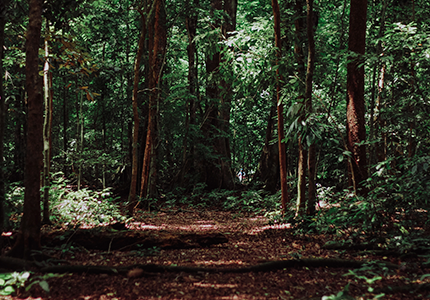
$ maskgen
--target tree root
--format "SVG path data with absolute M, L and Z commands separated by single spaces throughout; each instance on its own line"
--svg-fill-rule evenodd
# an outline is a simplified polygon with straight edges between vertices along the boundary
M 123 274 L 133 269 L 140 269 L 145 273 L 177 272 L 196 273 L 237 273 L 260 272 L 267 272 L 279 270 L 287 268 L 298 268 L 303 267 L 316 268 L 320 267 L 339 268 L 360 268 L 367 262 L 363 261 L 347 260 L 340 259 L 299 259 L 295 260 L 288 260 L 272 261 L 252 266 L 235 268 L 215 268 L 201 267 L 179 266 L 167 266 L 151 264 L 124 266 L 118 267 L 96 266 L 90 266 L 64 265 L 47 267 L 40 269 L 41 272 L 48 273 L 96 273 L 119 274 Z M 396 269 L 400 267 L 398 265 L 387 262 L 380 262 L 389 268 Z

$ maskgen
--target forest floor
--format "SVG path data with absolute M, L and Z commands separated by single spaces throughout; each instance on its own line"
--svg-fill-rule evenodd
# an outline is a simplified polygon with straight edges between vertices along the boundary
M 188 208 L 180 208 L 155 213 L 139 212 L 124 231 L 130 232 L 139 231 L 150 232 L 154 235 L 199 234 L 219 233 L 227 238 L 227 242 L 205 247 L 198 246 L 186 248 L 152 247 L 143 251 L 129 250 L 90 250 L 83 247 L 76 247 L 60 251 L 52 250 L 51 254 L 66 260 L 73 265 L 122 266 L 140 264 L 154 264 L 167 266 L 214 267 L 220 268 L 253 266 L 266 262 L 310 258 L 338 258 L 351 260 L 386 261 L 399 265 L 403 263 L 407 266 L 395 270 L 383 269 L 373 269 L 367 273 L 345 267 L 293 267 L 261 272 L 227 273 L 191 272 L 142 272 L 138 269 L 127 274 L 111 274 L 69 273 L 47 279 L 50 289 L 48 294 L 37 283 L 28 291 L 21 287 L 14 296 L 2 296 L 4 300 L 17 299 L 210 299 L 324 299 L 323 296 L 337 295 L 349 284 L 349 296 L 328 299 L 376 299 L 377 294 L 369 293 L 369 287 L 376 289 L 381 287 L 425 283 L 429 281 L 421 276 L 430 273 L 430 268 L 426 269 L 423 265 L 424 259 L 418 256 L 407 258 L 386 255 L 380 256 L 368 252 L 349 250 L 330 250 L 323 247 L 328 241 L 338 241 L 346 237 L 323 234 L 319 235 L 297 235 L 286 225 L 270 225 L 266 218 L 257 214 L 242 213 L 214 210 L 196 210 Z M 424 299 L 430 297 L 430 292 L 422 288 L 418 291 L 388 294 L 380 299 Z M 48 226 L 43 228 L 45 235 L 54 229 Z M 355 272 L 355 276 L 349 270 Z

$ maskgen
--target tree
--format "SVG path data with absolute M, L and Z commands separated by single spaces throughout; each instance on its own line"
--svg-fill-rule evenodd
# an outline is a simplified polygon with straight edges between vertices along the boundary
M 296 37 L 294 45 L 294 50 L 297 62 L 297 76 L 299 80 L 298 87 L 298 99 L 300 107 L 298 119 L 298 123 L 301 124 L 306 121 L 307 113 L 306 100 L 304 95 L 306 86 L 301 82 L 305 82 L 305 68 L 303 48 L 304 37 L 303 10 L 303 5 L 301 0 L 296 0 L 295 5 L 296 14 L 295 15 L 295 30 Z M 297 191 L 297 196 L 296 215 L 303 215 L 306 204 L 306 163 L 308 154 L 306 146 L 304 145 L 306 142 L 300 134 L 298 140 L 298 167 L 297 174 L 298 178 Z
M 307 12 L 307 27 L 308 49 L 308 54 L 306 78 L 305 103 L 307 118 L 310 118 L 312 113 L 312 105 L 313 77 L 315 66 L 315 49 L 314 32 L 315 32 L 317 23 L 313 8 L 313 0 L 306 0 Z M 308 199 L 306 209 L 307 215 L 312 215 L 315 213 L 316 187 L 315 179 L 316 175 L 316 146 L 313 137 L 310 137 L 311 143 L 309 146 L 307 162 L 308 172 Z
M 43 132 L 43 105 L 42 88 L 39 73 L 39 44 L 41 32 L 43 0 L 30 0 L 29 5 L 29 20 L 27 33 L 26 50 L 26 89 L 28 97 L 27 101 L 28 105 L 28 124 L 27 147 L 25 164 L 26 168 L 24 184 L 25 185 L 24 208 L 23 216 L 21 222 L 21 229 L 19 233 L 15 244 L 8 255 L 29 258 L 32 250 L 40 248 L 40 234 L 41 220 L 40 197 L 40 174 L 42 166 L 43 154 L 42 156 L 43 146 L 42 140 Z
M 133 123 L 132 150 L 132 171 L 130 188 L 129 195 L 129 206 L 128 211 L 130 215 L 132 215 L 134 206 L 136 205 L 136 192 L 137 186 L 138 164 L 138 151 L 139 125 L 140 121 L 138 107 L 138 92 L 140 77 L 140 67 L 143 54 L 145 49 L 146 27 L 146 20 L 144 12 L 142 6 L 137 9 L 141 16 L 142 25 L 141 26 L 141 31 L 136 55 L 134 65 L 134 71 L 133 92 L 132 96 L 133 118 Z M 144 1 L 143 6 L 146 10 L 146 1 Z
M 4 75 L 3 66 L 3 56 L 5 21 L 6 23 L 6 15 L 8 4 L 8 0 L 0 2 L 0 232 L 2 234 L 5 223 L 5 213 L 4 209 L 5 201 L 5 165 L 3 157 L 4 157 L 4 145 L 5 121 L 5 96 L 3 86 L 3 73 Z M 3 241 L 0 233 L 0 252 L 3 245 Z
M 50 70 L 49 51 L 49 44 L 48 40 L 50 36 L 49 29 L 49 21 L 46 19 L 46 34 L 44 44 L 45 58 L 43 73 L 44 91 L 45 111 L 43 129 L 43 155 L 44 159 L 43 164 L 43 178 L 42 182 L 43 188 L 43 224 L 50 224 L 49 201 L 50 179 L 51 158 L 52 140 L 51 136 L 52 132 L 53 89 L 52 84 L 52 71 Z
M 206 71 L 210 80 L 206 88 L 206 94 L 209 103 L 206 109 L 202 127 L 202 131 L 205 138 L 206 149 L 210 149 L 201 162 L 199 168 L 205 182 L 209 189 L 223 188 L 224 189 L 234 189 L 234 179 L 231 167 L 231 155 L 228 135 L 229 127 L 231 95 L 232 92 L 230 84 L 226 82 L 232 79 L 226 61 L 218 48 L 211 49 L 211 53 L 207 53 L 206 64 Z M 211 25 L 212 30 L 218 30 L 224 34 L 224 38 L 228 38 L 228 34 L 235 29 L 235 18 L 237 7 L 237 0 L 211 0 L 211 13 L 215 20 Z M 222 11 L 228 16 L 221 25 L 216 16 Z M 221 63 L 223 63 L 222 68 L 226 68 L 222 75 L 220 71 Z M 222 77 L 225 73 L 227 78 Z
M 348 150 L 352 153 L 351 162 L 351 175 L 354 189 L 357 193 L 366 194 L 363 181 L 367 179 L 367 170 L 366 147 L 364 143 L 366 139 L 365 118 L 364 83 L 364 73 L 363 56 L 365 52 L 366 40 L 367 0 L 351 0 L 349 35 L 349 44 L 348 49 L 351 53 L 347 67 L 347 122 Z
M 149 102 L 148 126 L 147 130 L 142 171 L 141 188 L 140 194 L 141 198 L 152 198 L 156 196 L 157 192 L 156 182 L 157 174 L 157 164 L 156 164 L 158 141 L 158 119 L 161 94 L 161 84 L 162 72 L 164 64 L 167 42 L 165 5 L 163 0 L 153 0 L 151 8 L 149 12 L 148 41 L 149 56 L 148 87 L 150 93 Z
M 283 104 L 281 100 L 281 95 L 280 91 L 282 79 L 282 76 L 279 72 L 279 67 L 276 71 L 277 77 L 277 106 L 278 128 L 278 132 L 279 162 L 280 170 L 281 192 L 282 196 L 281 201 L 283 214 L 285 214 L 288 200 L 287 171 L 286 173 L 286 158 L 284 129 L 283 114 Z M 277 48 L 277 60 L 280 60 L 282 56 L 281 47 L 280 13 L 278 1 L 276 0 L 272 0 L 272 4 L 274 17 L 275 45 Z

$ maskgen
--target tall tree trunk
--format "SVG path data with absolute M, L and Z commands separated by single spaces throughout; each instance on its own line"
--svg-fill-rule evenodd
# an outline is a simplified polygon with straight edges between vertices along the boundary
M 379 62 L 374 65 L 372 88 L 372 94 L 370 108 L 370 125 L 369 134 L 372 141 L 376 139 L 380 125 L 379 121 L 382 120 L 381 111 L 381 106 L 380 108 L 382 97 L 381 93 L 383 89 L 384 84 L 385 70 L 385 63 L 381 68 L 379 80 L 376 77 L 380 66 Z M 370 165 L 374 165 L 379 161 L 385 160 L 384 149 L 380 149 L 380 142 L 376 142 L 370 149 L 370 160 L 369 158 Z M 378 34 L 378 38 L 382 38 L 384 34 L 385 28 L 385 22 L 386 10 L 388 5 L 388 1 L 384 0 L 382 5 L 382 9 L 380 13 L 380 25 Z M 379 41 L 377 46 L 376 51 L 378 58 L 383 52 L 382 43 L 383 42 Z M 377 97 L 377 101 L 375 104 L 375 90 L 376 80 L 378 80 Z M 375 110 L 378 112 L 376 119 L 375 117 Z M 384 160 L 379 160 L 381 158 Z
M 25 176 L 24 185 L 25 185 L 24 206 L 23 216 L 21 222 L 21 229 L 19 233 L 15 244 L 9 253 L 9 255 L 20 257 L 29 258 L 31 250 L 40 248 L 41 209 L 40 206 L 40 175 L 43 157 L 42 153 L 43 149 L 43 144 L 42 140 L 43 136 L 43 102 L 41 82 L 39 76 L 38 57 L 42 18 L 41 16 L 43 0 L 29 0 L 29 21 L 27 34 L 26 51 L 26 89 L 28 97 L 28 127 Z
M 356 53 L 358 56 L 350 59 L 350 61 L 347 65 L 347 122 L 348 150 L 352 153 L 351 162 L 352 167 L 351 174 L 354 189 L 356 193 L 363 195 L 367 194 L 366 190 L 363 185 L 363 181 L 367 179 L 367 168 L 366 149 L 365 145 L 360 143 L 364 142 L 366 138 L 365 119 L 364 82 L 364 66 L 361 65 L 365 51 L 365 42 L 367 11 L 367 0 L 351 0 L 349 34 L 349 51 Z
M 307 115 L 308 119 L 312 113 L 312 85 L 313 77 L 315 66 L 315 50 L 314 33 L 316 29 L 317 22 L 315 20 L 313 8 L 313 0 L 306 0 L 307 8 L 307 26 L 308 48 L 308 57 L 307 66 L 306 81 L 305 102 Z M 308 188 L 307 215 L 314 215 L 315 211 L 316 193 L 316 185 L 315 181 L 316 169 L 316 146 L 313 142 L 309 147 L 308 152 L 308 179 L 309 183 Z
M 140 78 L 140 67 L 143 54 L 146 35 L 146 20 L 145 15 L 141 8 L 139 8 L 139 12 L 141 15 L 142 23 L 141 32 L 138 45 L 138 49 L 136 55 L 134 65 L 134 73 L 133 92 L 132 96 L 133 118 L 132 152 L 132 166 L 131 185 L 130 183 L 128 214 L 131 215 L 133 214 L 133 209 L 136 205 L 137 182 L 138 170 L 138 149 L 139 127 L 140 120 L 139 116 L 138 107 L 138 90 Z M 146 7 L 146 0 L 143 6 Z
M 164 0 L 154 0 L 149 16 L 148 36 L 149 44 L 149 80 L 148 85 L 150 92 L 149 102 L 148 125 L 142 171 L 141 189 L 140 194 L 141 198 L 152 198 L 156 196 L 157 192 L 156 184 L 157 172 L 156 160 L 157 156 L 158 132 L 158 126 L 159 104 L 161 96 L 161 80 L 167 44 L 166 20 Z
M 82 182 L 83 162 L 83 153 L 84 145 L 83 147 L 84 139 L 84 121 L 83 110 L 84 96 L 84 92 L 80 86 L 81 91 L 78 92 L 79 104 L 79 114 L 77 114 L 77 121 L 78 125 L 77 140 L 80 140 L 77 144 L 77 153 L 79 158 L 78 171 L 78 178 L 77 189 L 80 190 Z M 82 74 L 81 76 L 81 85 L 82 83 Z
M 68 137 L 67 137 L 68 119 L 67 102 L 68 94 L 67 81 L 66 74 L 64 74 L 63 81 L 64 85 L 63 94 L 63 172 L 65 177 L 69 176 L 68 175 L 68 170 L 66 162 L 67 157 L 68 145 Z
M 213 150 L 209 157 L 205 157 L 201 162 L 201 173 L 204 177 L 203 180 L 207 185 L 209 189 L 223 188 L 224 189 L 234 189 L 234 178 L 230 163 L 231 157 L 228 135 L 228 124 L 230 116 L 231 86 L 221 79 L 219 70 L 222 59 L 221 53 L 218 51 L 208 56 L 206 62 L 206 71 L 212 79 L 206 88 L 206 92 L 209 102 L 201 128 L 206 140 L 208 148 Z M 211 0 L 211 10 L 218 11 L 224 10 L 227 15 L 235 16 L 236 12 L 235 0 L 226 1 L 223 6 L 223 0 Z M 212 29 L 219 28 L 227 34 L 229 28 L 234 28 L 235 18 L 230 17 L 226 20 L 224 25 L 220 25 L 218 20 L 212 24 Z
M 408 105 L 409 119 L 408 124 L 409 128 L 408 145 L 408 157 L 410 158 L 414 156 L 415 155 L 416 143 L 414 135 L 415 127 L 416 127 L 415 122 L 414 104 L 410 103 Z M 415 63 L 413 57 L 411 57 L 411 63 L 410 61 L 411 71 L 410 69 L 411 74 L 411 78 L 410 82 L 411 88 L 411 95 L 415 95 L 415 69 L 414 67 Z M 415 0 L 412 0 L 412 22 L 415 22 Z
M 44 43 L 45 55 L 45 60 L 43 73 L 44 83 L 45 117 L 44 115 L 43 138 L 43 154 L 44 158 L 43 175 L 43 218 L 42 222 L 45 224 L 50 224 L 49 201 L 50 179 L 51 148 L 52 109 L 52 93 L 51 95 L 52 88 L 52 84 L 50 71 L 49 58 L 49 44 L 46 36 Z M 49 35 L 49 22 L 50 21 L 46 20 L 46 34 Z
M 196 44 L 194 40 L 197 34 L 197 29 L 198 17 L 197 8 L 199 5 L 199 0 L 194 0 L 192 5 L 189 0 L 187 2 L 188 11 L 190 12 L 185 21 L 187 30 L 188 40 L 187 52 L 189 68 L 188 69 L 188 86 L 189 96 L 186 103 L 185 130 L 183 145 L 183 150 L 182 167 L 175 179 L 175 182 L 182 186 L 186 185 L 185 178 L 185 174 L 190 173 L 194 166 L 195 154 L 195 135 L 196 116 L 196 101 L 198 98 L 198 88 L 197 84 L 198 80 L 198 75 L 196 49 Z M 190 135 L 190 132 L 194 134 Z
M 327 110 L 327 116 L 330 116 L 331 110 L 334 107 L 336 107 L 336 102 L 335 97 L 338 93 L 338 88 L 339 86 L 338 81 L 340 66 L 341 59 L 343 55 L 338 54 L 335 65 L 336 67 L 333 82 L 329 90 L 330 104 Z M 342 13 L 340 17 L 340 24 L 339 29 L 340 33 L 339 42 L 339 52 L 341 52 L 346 48 L 345 45 L 345 39 L 346 27 L 344 24 L 344 18 L 346 10 L 348 0 L 344 0 L 343 5 Z
M 3 238 L 1 234 L 3 231 L 5 223 L 5 213 L 4 209 L 5 205 L 5 164 L 3 159 L 4 147 L 5 119 L 6 115 L 5 110 L 5 98 L 3 86 L 3 52 L 4 38 L 7 8 L 8 4 L 8 0 L 0 2 L 0 255 L 1 255 L 3 246 Z
M 286 164 L 286 155 L 284 137 L 285 139 L 284 132 L 283 109 L 283 105 L 281 102 L 281 96 L 280 91 L 281 87 L 281 83 L 283 80 L 282 76 L 279 72 L 279 67 L 276 71 L 277 81 L 277 106 L 278 128 L 278 136 L 279 158 L 280 173 L 281 189 L 281 196 L 282 194 L 281 202 L 283 214 L 285 214 L 288 200 L 289 196 L 288 195 L 287 177 Z M 279 5 L 277 0 L 272 0 L 272 6 L 274 18 L 275 45 L 277 49 L 277 64 L 279 64 L 279 61 L 282 57 L 281 49 L 282 47 L 281 39 L 280 20 L 281 22 L 280 15 Z
M 302 47 L 303 43 L 303 35 L 304 31 L 303 20 L 303 5 L 302 0 L 296 0 L 295 8 L 296 10 L 295 28 L 296 32 L 296 40 L 294 49 L 298 66 L 297 75 L 299 79 L 298 97 L 299 101 L 303 101 L 302 107 L 299 113 L 299 122 L 300 122 L 306 119 L 306 108 L 305 89 L 305 85 L 302 84 L 306 76 L 305 71 L 304 56 Z M 307 150 L 304 146 L 303 141 L 301 136 L 299 136 L 298 141 L 298 176 L 297 197 L 296 216 L 304 214 L 306 205 L 306 176 L 307 156 L 308 158 Z

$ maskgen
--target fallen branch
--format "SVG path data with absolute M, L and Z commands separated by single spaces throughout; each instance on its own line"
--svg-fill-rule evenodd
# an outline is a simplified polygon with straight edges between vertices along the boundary
M 4 256 L 0 256 L 0 265 L 2 269 L 9 269 L 17 271 L 25 270 L 29 270 L 35 268 L 36 264 L 30 261 L 22 259 L 12 257 Z

